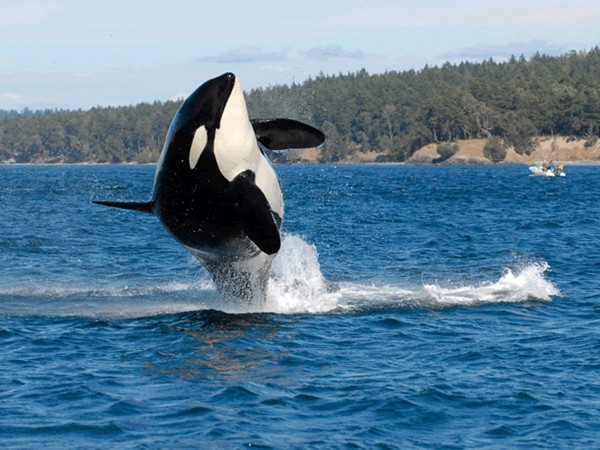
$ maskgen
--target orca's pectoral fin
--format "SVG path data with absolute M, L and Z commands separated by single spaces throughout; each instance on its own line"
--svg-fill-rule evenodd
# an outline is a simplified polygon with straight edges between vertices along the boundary
M 97 204 L 124 209 L 138 211 L 152 214 L 154 209 L 154 202 L 123 202 L 101 201 L 92 201 L 92 203 Z
M 309 125 L 290 119 L 255 119 L 251 121 L 258 141 L 267 148 L 271 150 L 278 150 L 302 148 L 310 148 L 317 147 L 323 143 L 325 139 L 325 135 L 319 130 Z
M 279 230 L 268 202 L 264 194 L 254 182 L 254 174 L 249 170 L 238 175 L 232 182 L 233 188 L 237 191 L 241 218 L 244 222 L 244 230 L 249 238 L 265 253 L 271 255 L 277 253 L 281 246 L 281 241 Z

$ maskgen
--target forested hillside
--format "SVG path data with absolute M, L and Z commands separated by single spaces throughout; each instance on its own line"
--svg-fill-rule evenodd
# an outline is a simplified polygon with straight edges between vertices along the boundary
M 247 94 L 250 115 L 255 118 L 288 117 L 305 121 L 322 129 L 328 138 L 321 154 L 322 161 L 335 161 L 354 151 L 373 151 L 382 153 L 382 159 L 403 161 L 427 143 L 474 138 L 495 138 L 490 141 L 512 145 L 519 154 L 533 151 L 533 137 L 541 135 L 561 135 L 595 141 L 600 133 L 600 47 L 586 52 L 573 52 L 557 57 L 536 55 L 529 59 L 521 58 L 498 64 L 491 60 L 478 63 L 447 64 L 441 67 L 426 67 L 419 71 L 392 72 L 371 75 L 364 71 L 344 75 L 315 77 L 300 84 L 254 89 Z M 151 162 L 157 159 L 170 122 L 178 106 L 175 102 L 156 103 L 114 108 L 94 108 L 88 111 L 0 112 L 0 161 L 29 162 Z
M 171 120 L 180 104 L 175 102 L 156 102 L 152 104 L 143 103 L 135 106 L 102 108 L 93 108 L 87 111 L 44 111 L 32 112 L 27 110 L 20 114 L 4 112 L 5 117 L 0 120 L 0 161 L 13 161 L 18 163 L 41 162 L 60 162 L 71 163 L 86 162 L 109 163 L 132 162 L 156 162 Z

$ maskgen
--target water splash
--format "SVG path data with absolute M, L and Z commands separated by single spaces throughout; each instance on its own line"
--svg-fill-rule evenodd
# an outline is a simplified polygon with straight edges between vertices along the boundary
M 436 285 L 424 285 L 424 292 L 432 301 L 441 305 L 447 304 L 452 305 L 473 305 L 489 303 L 507 303 L 522 302 L 531 300 L 550 301 L 553 296 L 561 295 L 559 291 L 554 284 L 544 278 L 544 273 L 549 269 L 549 265 L 545 262 L 529 264 L 516 273 L 509 269 L 505 269 L 503 276 L 495 283 L 488 283 L 478 286 L 470 286 L 455 288 L 443 288 Z
M 339 307 L 340 296 L 335 292 L 328 292 L 327 283 L 321 271 L 316 247 L 307 243 L 297 235 L 286 235 L 283 240 L 281 250 L 273 262 L 271 279 L 268 287 L 267 302 L 264 309 L 268 311 L 280 313 L 320 313 L 332 311 Z
M 134 318 L 215 309 L 230 313 L 318 314 L 368 310 L 376 308 L 439 308 L 455 306 L 471 306 L 494 303 L 513 303 L 531 301 L 549 301 L 560 293 L 556 286 L 543 276 L 550 266 L 544 262 L 530 263 L 517 270 L 506 269 L 497 281 L 483 283 L 477 286 L 468 285 L 455 287 L 441 286 L 437 284 L 424 284 L 415 288 L 406 288 L 396 285 L 370 285 L 348 282 L 329 284 L 321 272 L 317 249 L 298 236 L 288 234 L 283 240 L 281 249 L 274 261 L 268 287 L 266 304 L 260 306 L 224 304 L 211 281 L 205 278 L 190 283 L 180 282 L 163 283 L 155 286 L 83 287 L 76 286 L 14 287 L 0 290 L 0 315 L 9 316 L 73 316 L 97 318 Z
M 386 307 L 396 308 L 409 307 L 447 307 L 464 305 L 471 306 L 489 303 L 515 303 L 535 300 L 540 301 L 550 301 L 553 296 L 559 296 L 560 292 L 555 285 L 544 277 L 544 273 L 550 269 L 546 262 L 529 263 L 516 272 L 507 268 L 498 281 L 483 283 L 477 286 L 470 285 L 455 287 L 446 287 L 435 284 L 424 284 L 416 288 L 406 288 L 395 285 L 369 285 L 354 283 L 341 283 L 329 286 L 321 273 L 316 248 L 308 244 L 297 236 L 286 236 L 280 253 L 274 262 L 272 279 L 269 287 L 268 302 L 263 311 L 288 314 L 299 313 L 317 313 L 338 312 Z

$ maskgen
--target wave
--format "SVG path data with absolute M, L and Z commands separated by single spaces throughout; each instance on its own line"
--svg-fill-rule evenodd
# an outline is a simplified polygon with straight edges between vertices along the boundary
M 509 269 L 505 269 L 504 273 L 497 282 L 488 282 L 475 286 L 471 285 L 456 287 L 443 287 L 438 285 L 425 284 L 417 290 L 403 289 L 393 286 L 374 286 L 370 288 L 349 283 L 340 286 L 339 293 L 346 298 L 348 306 L 359 307 L 374 306 L 375 304 L 400 307 L 422 307 L 427 308 L 461 306 L 473 306 L 497 303 L 519 303 L 531 301 L 551 301 L 552 297 L 560 295 L 560 292 L 553 283 L 545 279 L 543 275 L 545 271 L 549 269 L 549 264 L 544 263 L 534 263 L 523 268 L 516 273 Z
M 214 309 L 229 313 L 319 314 L 353 312 L 384 308 L 440 308 L 456 306 L 471 306 L 496 303 L 514 303 L 532 301 L 548 301 L 561 294 L 555 285 L 543 276 L 550 266 L 545 262 L 530 263 L 517 270 L 505 269 L 498 281 L 454 287 L 426 284 L 411 289 L 395 285 L 362 284 L 349 282 L 329 283 L 320 270 L 317 248 L 295 235 L 286 235 L 281 250 L 273 262 L 272 275 L 268 286 L 267 301 L 265 305 L 230 305 L 222 302 L 211 281 L 203 278 L 190 283 L 180 282 L 165 283 L 154 286 L 105 286 L 101 287 L 71 286 L 47 287 L 14 287 L 0 290 L 0 316 L 73 316 L 106 319 L 123 318 L 136 318 Z
M 552 297 L 561 295 L 559 289 L 550 281 L 544 278 L 544 274 L 550 268 L 547 262 L 530 263 L 516 271 L 508 268 L 504 269 L 502 276 L 495 282 L 485 282 L 475 286 L 444 287 L 437 284 L 424 284 L 415 289 L 404 288 L 396 285 L 367 285 L 348 282 L 329 286 L 320 270 L 316 248 L 296 236 L 286 236 L 283 242 L 282 250 L 274 262 L 273 273 L 269 287 L 268 301 L 264 311 L 280 313 L 321 313 L 362 310 L 385 307 L 399 308 L 406 307 L 419 307 L 430 308 L 435 307 L 470 306 L 494 303 L 517 303 L 531 301 L 550 301 Z

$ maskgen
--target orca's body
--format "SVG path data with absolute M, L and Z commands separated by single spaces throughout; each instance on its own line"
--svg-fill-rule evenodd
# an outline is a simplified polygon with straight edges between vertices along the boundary
M 249 121 L 241 84 L 233 74 L 227 73 L 217 78 L 207 81 L 186 99 L 177 112 L 170 126 L 156 171 L 152 199 L 148 202 L 94 202 L 100 204 L 156 214 L 170 234 L 204 264 L 222 295 L 231 300 L 249 302 L 264 302 L 271 263 L 281 245 L 280 230 L 284 209 L 282 194 L 276 174 L 267 157 L 265 149 L 278 150 L 282 149 L 316 147 L 324 141 L 324 136 L 319 130 L 293 120 L 283 119 Z

